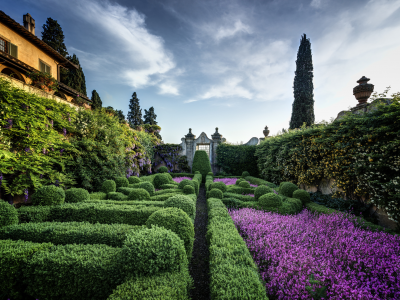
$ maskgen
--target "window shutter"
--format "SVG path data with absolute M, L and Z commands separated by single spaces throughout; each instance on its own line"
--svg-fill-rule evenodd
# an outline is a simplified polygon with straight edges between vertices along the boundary
M 44 74 L 45 70 L 45 66 L 43 62 L 41 61 L 39 61 L 39 66 L 40 72 L 43 72 Z
M 16 58 L 18 58 L 18 47 L 16 45 L 9 43 L 8 43 L 10 46 L 9 45 L 10 49 L 10 55 Z
M 50 66 L 45 65 L 45 73 L 51 74 L 50 73 Z

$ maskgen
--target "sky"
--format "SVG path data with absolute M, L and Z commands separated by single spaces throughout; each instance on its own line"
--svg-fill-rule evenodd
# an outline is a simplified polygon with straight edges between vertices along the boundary
M 15 0 L 0 0 L 0 9 L 22 25 L 22 14 L 30 13 L 36 22 L 36 35 L 41 38 L 42 27 L 48 17 L 57 20 L 62 27 L 68 52 L 78 56 L 85 75 L 88 97 L 94 89 L 98 92 L 105 106 L 111 106 L 128 114 L 129 100 L 135 91 L 143 112 L 154 106 L 164 143 L 180 143 L 190 127 L 197 137 L 204 131 L 210 139 L 216 127 L 227 141 L 233 143 L 245 143 L 253 137 L 263 137 L 263 128 L 268 125 L 271 136 L 290 126 L 293 99 L 293 84 L 297 53 L 302 34 L 310 38 L 314 71 L 314 109 L 316 121 L 329 120 L 336 117 L 339 112 L 354 107 L 358 103 L 351 91 L 362 76 L 368 77 L 378 93 L 382 93 L 389 85 L 391 89 L 388 95 L 400 91 L 400 0 L 208 0 L 119 0 L 115 1 L 89 0 L 37 0 L 33 1 Z

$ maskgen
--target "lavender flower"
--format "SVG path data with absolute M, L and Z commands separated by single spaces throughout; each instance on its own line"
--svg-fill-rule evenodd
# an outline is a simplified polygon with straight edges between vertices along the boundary
M 65 137 L 67 133 L 66 128 L 64 128 L 62 129 L 63 133 L 64 137 Z
M 3 174 L 1 172 L 0 174 L 0 186 L 1 188 L 3 178 Z
M 28 199 L 28 189 L 25 189 L 24 192 L 25 197 L 25 201 L 24 202 L 26 203 Z
M 188 177 L 176 177 L 172 179 L 177 183 L 181 183 L 180 182 L 186 179 L 188 180 L 192 180 L 192 178 Z
M 60 152 L 61 156 L 62 154 L 65 150 L 66 149 L 61 149 Z
M 24 152 L 30 152 L 30 148 L 28 147 L 27 146 L 24 150 L 26 151 Z
M 53 128 L 53 122 L 54 124 L 53 120 L 50 120 L 50 123 Z
M 4 127 L 7 129 L 11 129 L 13 124 L 13 120 L 12 119 L 8 119 L 7 122 L 8 122 L 8 126 Z
M 50 111 L 52 109 L 50 108 L 46 108 L 46 111 Z
M 56 180 L 54 185 L 57 187 L 59 187 L 59 180 Z
M 43 178 L 43 174 L 40 174 L 40 179 L 42 179 Z
M 46 149 L 44 148 L 43 147 L 42 152 L 45 156 L 46 152 Z

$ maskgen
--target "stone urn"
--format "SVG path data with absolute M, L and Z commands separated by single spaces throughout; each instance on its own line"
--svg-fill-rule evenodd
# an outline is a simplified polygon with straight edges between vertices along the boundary
M 356 106 L 359 106 L 365 104 L 372 93 L 374 89 L 374 85 L 373 84 L 369 84 L 367 83 L 370 79 L 364 76 L 356 82 L 360 84 L 359 85 L 353 88 L 353 94 L 358 101 L 360 103 Z
M 270 131 L 268 130 L 268 126 L 265 126 L 264 130 L 263 131 L 264 136 L 267 137 L 268 136 Z

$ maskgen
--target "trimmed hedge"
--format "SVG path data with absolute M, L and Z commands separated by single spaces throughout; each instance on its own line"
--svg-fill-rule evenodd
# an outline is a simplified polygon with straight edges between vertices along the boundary
M 128 196 L 120 192 L 109 192 L 107 196 L 108 200 L 124 201 L 128 199 Z
M 116 192 L 116 185 L 115 181 L 111 180 L 107 180 L 105 181 L 104 181 L 101 188 L 101 192 L 103 192 L 107 194 L 111 192 Z
M 207 175 L 206 177 L 205 186 L 205 190 L 208 191 L 210 190 L 210 186 L 213 182 L 213 176 Z
M 202 175 L 199 173 L 193 176 L 192 182 L 196 183 L 195 184 L 195 188 L 196 194 L 198 197 L 199 193 L 199 189 L 202 182 Z
M 71 188 L 65 191 L 65 202 L 68 203 L 76 203 L 85 201 L 90 199 L 90 195 L 88 191 L 82 188 Z
M 251 188 L 250 187 L 250 183 L 246 181 L 242 181 L 239 183 L 239 187 L 247 189 Z
M 6 227 L 0 228 L 0 239 L 3 240 L 7 239 L 28 241 L 38 243 L 51 243 L 56 245 L 77 244 L 105 244 L 114 247 L 122 247 L 128 233 L 134 230 L 140 230 L 146 227 L 144 225 L 138 226 L 123 224 L 91 224 L 87 222 L 45 222 L 41 223 L 28 223 L 16 225 L 11 225 Z
M 206 151 L 202 150 L 196 150 L 195 153 L 193 160 L 192 168 L 192 172 L 194 172 L 198 171 L 202 176 L 202 182 L 205 182 L 205 179 L 208 173 L 212 171 L 210 161 Z
M 248 171 L 244 171 L 241 176 L 243 178 L 248 177 L 246 176 L 250 176 L 250 173 Z
M 254 197 L 257 201 L 262 195 L 269 193 L 272 193 L 273 191 L 270 187 L 263 185 L 262 185 L 255 188 Z
M 247 176 L 245 179 L 251 183 L 259 186 L 261 185 L 265 185 L 271 188 L 277 188 L 277 184 L 276 186 L 274 183 L 263 180 L 262 179 L 250 176 Z
M 220 189 L 214 188 L 212 188 L 207 194 L 207 198 L 213 198 L 222 199 L 223 197 L 223 193 Z
M 293 191 L 293 198 L 295 198 L 301 200 L 303 204 L 310 202 L 310 193 L 307 192 L 307 191 L 300 189 Z
M 186 212 L 189 217 L 194 221 L 195 213 L 196 208 L 195 203 L 189 196 L 190 195 L 176 195 L 169 198 L 169 199 L 165 201 L 165 207 L 174 207 L 179 208 Z
M 153 197 L 155 190 L 154 185 L 149 182 L 142 182 L 141 184 L 140 182 L 139 188 L 147 190 L 147 191 L 151 197 L 152 195 Z
M 106 200 L 107 198 L 107 194 L 102 192 L 94 192 L 96 193 L 91 193 L 90 196 L 90 200 Z
M 194 174 L 190 173 L 169 173 L 173 178 L 178 177 L 188 177 L 193 178 L 194 176 Z
M 183 190 L 184 194 L 195 194 L 195 188 L 193 186 L 187 185 L 185 186 L 184 186 Z
M 153 175 L 144 176 L 140 177 L 141 182 L 151 182 L 149 183 L 153 184 L 154 180 L 156 174 L 151 174 Z
M 178 185 L 174 184 L 164 184 L 160 186 L 160 189 L 177 189 L 178 187 Z
M 176 188 L 170 188 L 172 189 L 167 189 L 156 191 L 154 194 L 154 196 L 160 195 L 173 193 L 178 194 L 182 193 L 182 191 Z
M 85 201 L 85 203 L 100 204 L 105 204 L 120 205 L 124 205 L 139 206 L 137 205 L 143 206 L 147 206 L 164 207 L 165 205 L 164 201 L 155 201 L 151 200 L 147 201 L 134 200 L 130 201 L 131 200 L 125 201 L 105 200 L 87 200 L 89 201 Z
M 50 186 L 45 186 L 38 189 L 32 196 L 31 200 L 33 205 L 38 206 L 40 206 L 55 205 L 64 203 L 65 199 L 65 193 L 63 189 L 55 186 L 53 185 L 48 185 Z
M 154 196 L 150 197 L 150 201 L 165 201 L 170 198 L 176 195 L 183 194 L 182 192 L 180 193 L 168 193 Z
M 226 192 L 226 193 L 223 194 L 223 198 L 234 198 L 239 200 L 243 202 L 255 202 L 257 201 L 254 196 L 253 198 L 252 196 L 238 194 Z
M 168 168 L 166 166 L 162 166 L 158 169 L 158 173 L 168 173 Z
M 119 187 L 118 189 L 117 187 L 117 192 L 123 193 L 123 194 L 128 196 L 130 193 L 131 191 L 132 193 L 133 188 L 127 187 Z
M 254 194 L 255 190 L 255 187 L 245 188 L 239 186 L 233 185 L 229 186 L 227 186 L 227 192 L 231 193 L 242 194 Z
M 266 210 L 273 210 L 277 208 L 283 204 L 282 199 L 280 196 L 270 192 L 261 196 L 258 200 L 259 203 L 262 208 Z
M 165 184 L 170 184 L 172 180 L 172 176 L 167 173 L 160 173 L 155 175 L 153 184 L 156 189 L 160 189 L 161 186 Z
M 178 185 L 178 189 L 182 189 L 183 191 L 184 186 L 189 185 L 193 186 L 194 188 L 194 183 L 193 181 L 188 179 L 185 179 L 181 181 Z
M 213 189 L 217 189 L 221 190 L 222 193 L 225 193 L 227 191 L 227 187 L 225 183 L 223 182 L 214 182 L 209 186 L 209 190 Z
M 279 188 L 279 194 L 284 195 L 282 196 L 290 197 L 290 199 L 293 195 L 293 192 L 299 189 L 298 186 L 293 183 L 289 182 L 281 182 Z
M 116 188 L 123 187 L 128 187 L 129 183 L 129 180 L 125 177 L 116 177 L 114 180 L 116 184 Z
M 15 207 L 7 202 L 0 199 L 0 227 L 11 225 L 18 224 L 19 220 L 18 217 L 18 213 Z
M 210 285 L 211 299 L 228 300 L 234 299 L 249 300 L 267 300 L 268 298 L 266 294 L 265 287 L 258 272 L 258 268 L 254 262 L 245 242 L 239 234 L 224 204 L 219 199 L 209 198 L 207 202 L 209 217 L 206 237 L 209 245 L 210 255 Z
M 138 177 L 134 176 L 130 176 L 128 179 L 129 184 L 136 184 L 141 182 L 141 179 Z
M 127 200 L 150 200 L 150 195 L 148 191 L 142 188 L 138 188 L 136 189 L 132 189 L 132 190 L 129 194 Z
M 140 186 L 140 184 L 141 182 L 138 183 L 130 184 L 129 183 L 128 188 L 139 188 Z
M 256 147 L 255 145 L 250 146 L 248 145 L 231 145 L 224 143 L 217 145 L 216 152 L 216 157 L 218 166 L 222 168 L 226 173 L 235 175 L 236 174 L 242 174 L 243 171 L 249 171 L 252 176 L 258 176 L 258 172 L 257 163 L 255 155 Z

